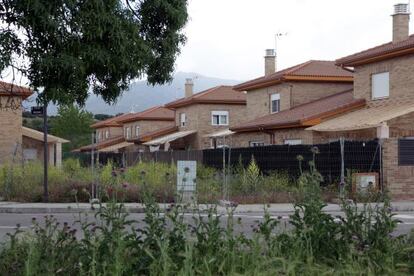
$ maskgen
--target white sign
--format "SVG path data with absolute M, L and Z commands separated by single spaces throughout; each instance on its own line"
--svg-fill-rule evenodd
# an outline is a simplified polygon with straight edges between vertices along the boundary
M 196 174 L 197 162 L 195 161 L 177 161 L 177 191 L 180 192 L 195 192 L 196 190 Z

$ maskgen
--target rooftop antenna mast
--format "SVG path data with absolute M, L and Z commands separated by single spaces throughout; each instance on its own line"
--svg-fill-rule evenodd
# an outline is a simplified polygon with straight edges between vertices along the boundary
M 277 59 L 278 57 L 278 40 L 282 37 L 287 36 L 288 33 L 286 32 L 282 32 L 278 31 L 275 35 L 275 55 Z

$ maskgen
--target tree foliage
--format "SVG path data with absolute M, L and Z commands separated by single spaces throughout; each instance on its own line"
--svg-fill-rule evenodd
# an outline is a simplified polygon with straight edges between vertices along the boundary
M 64 144 L 63 147 L 63 151 L 68 151 L 90 143 L 91 139 L 91 135 L 93 131 L 89 126 L 94 122 L 92 114 L 88 112 L 83 110 L 76 106 L 71 105 L 69 106 L 63 106 L 59 108 L 57 116 L 53 117 L 50 122 L 51 134 L 70 140 L 70 143 Z
M 10 67 L 27 77 L 34 91 L 41 92 L 39 100 L 61 104 L 76 103 L 83 106 L 87 98 L 89 89 L 109 103 L 114 102 L 131 80 L 145 76 L 150 84 L 161 84 L 171 80 L 175 60 L 185 39 L 182 30 L 187 21 L 187 0 L 17 0 L 0 0 L 0 71 Z

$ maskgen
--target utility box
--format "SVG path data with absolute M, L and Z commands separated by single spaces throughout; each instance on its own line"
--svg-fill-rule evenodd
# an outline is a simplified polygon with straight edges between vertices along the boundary
M 196 201 L 196 181 L 197 173 L 196 175 L 197 167 L 197 161 L 183 161 L 179 160 L 177 163 L 177 193 L 179 197 L 178 201 L 185 203 L 193 202 Z
M 377 192 L 380 190 L 379 183 L 379 174 L 375 172 L 371 172 L 373 173 L 354 173 L 353 176 L 353 180 L 352 191 L 354 196 L 359 195 L 367 195 L 372 192 Z

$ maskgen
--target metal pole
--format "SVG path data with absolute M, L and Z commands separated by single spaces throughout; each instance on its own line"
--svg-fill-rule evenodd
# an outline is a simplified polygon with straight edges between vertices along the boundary
M 383 149 L 382 144 L 383 146 L 384 139 L 379 139 L 379 148 L 380 146 L 379 154 L 379 158 L 380 172 L 379 176 L 380 186 L 381 192 L 384 192 L 383 172 L 383 164 L 382 160 L 383 156 L 383 152 L 382 154 Z
M 44 190 L 43 199 L 44 202 L 48 202 L 48 157 L 49 153 L 48 148 L 48 139 L 47 114 L 47 102 L 46 99 L 44 104 L 43 111 L 43 124 L 44 144 L 44 165 L 43 186 Z
M 225 136 L 223 136 L 223 142 L 222 146 L 223 150 L 223 168 L 224 188 L 224 196 L 225 200 L 227 197 L 227 193 L 226 195 L 227 189 L 227 183 L 226 166 L 226 149 L 225 145 L 226 143 Z
M 91 135 L 92 142 L 91 157 L 91 171 L 93 179 L 92 185 L 91 189 L 92 199 L 95 199 L 96 198 L 95 181 L 95 169 L 94 171 L 95 165 L 94 155 L 95 141 L 95 136 L 93 132 Z
M 343 198 L 344 194 L 345 180 L 345 176 L 344 159 L 344 145 L 345 141 L 344 137 L 341 137 L 340 140 L 341 159 L 341 172 L 340 189 L 340 198 Z

